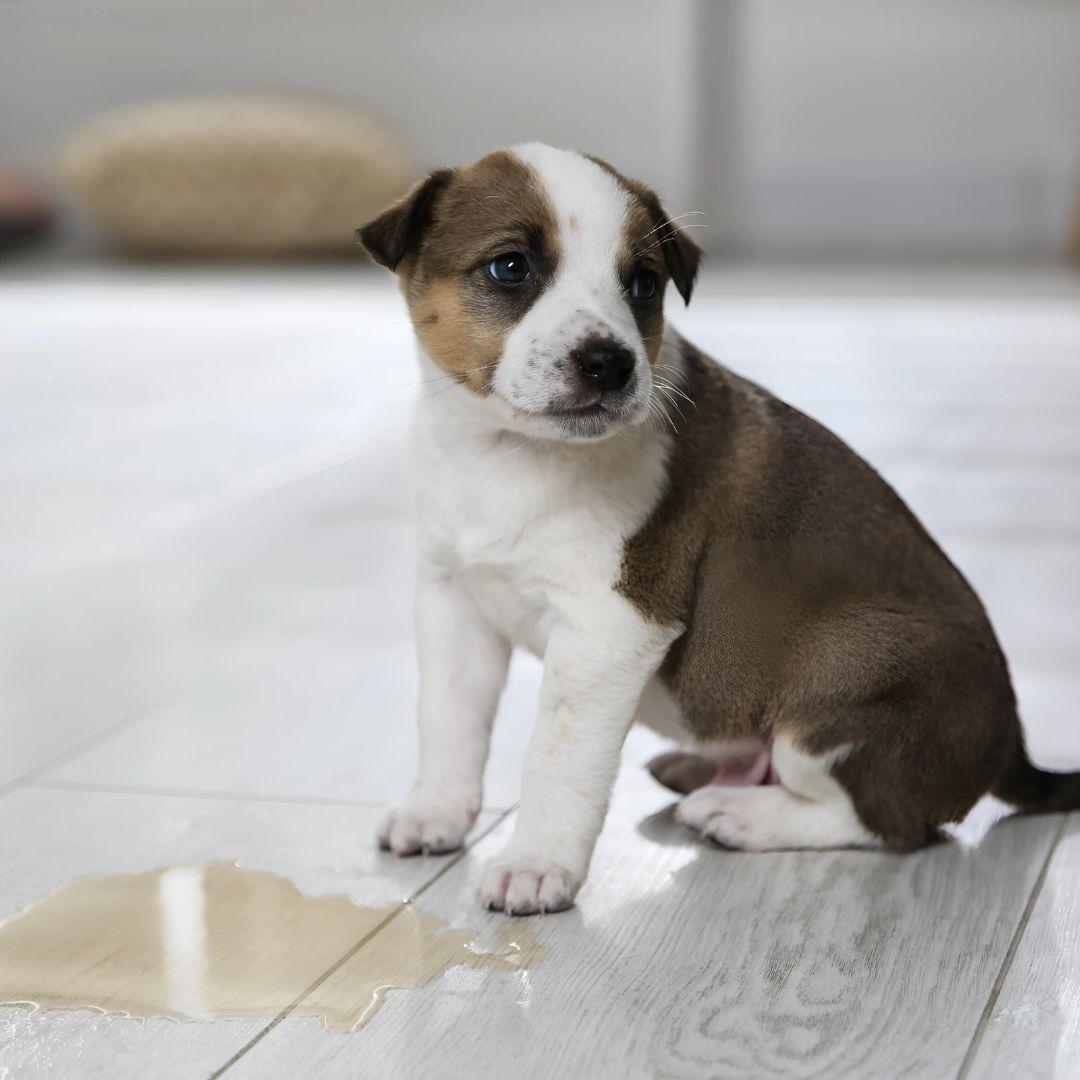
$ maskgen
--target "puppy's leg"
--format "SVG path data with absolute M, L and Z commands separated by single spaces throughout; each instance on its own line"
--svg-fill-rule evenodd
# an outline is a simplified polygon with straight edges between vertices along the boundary
M 505 679 L 510 655 L 510 644 L 486 622 L 465 590 L 448 575 L 423 569 L 417 586 L 416 621 L 420 685 L 418 713 L 420 760 L 418 777 L 405 803 L 387 814 L 377 831 L 380 844 L 398 855 L 448 852 L 460 847 L 480 808 L 483 770 L 486 763 L 492 720 Z
M 799 751 L 788 736 L 778 735 L 773 745 L 773 766 L 780 783 L 754 787 L 733 787 L 708 785 L 685 797 L 676 809 L 675 818 L 723 846 L 754 851 L 807 848 L 881 847 L 881 839 L 862 824 L 845 789 L 830 775 L 837 754 L 814 757 Z
M 769 774 L 769 748 L 761 739 L 749 738 L 711 745 L 701 753 L 685 751 L 670 751 L 657 756 L 648 763 L 647 767 L 653 777 L 664 786 L 681 794 L 686 794 L 708 785 L 749 786 L 765 783 Z
M 485 871 L 480 892 L 482 902 L 490 908 L 517 915 L 557 911 L 569 907 L 583 881 L 607 808 L 623 742 L 643 690 L 665 654 L 675 633 L 646 622 L 626 603 L 613 594 L 592 619 L 576 619 L 573 626 L 560 622 L 548 638 L 537 723 L 526 754 L 521 801 L 513 837 Z
M 663 786 L 680 794 L 687 794 L 709 784 L 716 773 L 715 763 L 704 755 L 687 751 L 676 750 L 663 753 L 651 759 L 647 765 L 648 772 Z

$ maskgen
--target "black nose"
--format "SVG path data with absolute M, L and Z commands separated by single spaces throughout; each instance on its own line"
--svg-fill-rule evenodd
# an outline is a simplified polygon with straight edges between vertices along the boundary
M 580 374 L 588 386 L 604 392 L 621 389 L 628 383 L 635 364 L 634 354 L 627 348 L 613 341 L 602 339 L 588 339 L 573 351 L 572 356 Z

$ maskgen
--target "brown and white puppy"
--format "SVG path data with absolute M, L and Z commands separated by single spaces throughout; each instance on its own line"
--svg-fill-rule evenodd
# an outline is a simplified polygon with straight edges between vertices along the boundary
M 590 157 L 531 144 L 490 154 L 472 166 L 436 172 L 358 233 L 371 256 L 397 273 L 414 323 L 426 377 L 445 378 L 445 391 L 427 395 L 416 421 L 421 559 L 415 611 L 421 676 L 419 776 L 406 802 L 384 820 L 379 839 L 398 855 L 458 848 L 478 812 L 490 730 L 512 647 L 525 646 L 544 658 L 544 674 L 513 838 L 484 876 L 482 900 L 516 915 L 568 907 L 582 882 L 604 817 L 625 734 L 635 718 L 697 746 L 699 755 L 669 754 L 652 765 L 658 778 L 686 793 L 676 816 L 723 845 L 751 850 L 926 844 L 989 792 L 1021 809 L 1080 807 L 1080 775 L 1039 772 L 1027 760 L 1006 664 L 979 599 L 894 492 L 865 462 L 821 425 L 704 356 L 663 324 L 663 296 L 669 280 L 689 302 L 700 253 L 650 191 Z

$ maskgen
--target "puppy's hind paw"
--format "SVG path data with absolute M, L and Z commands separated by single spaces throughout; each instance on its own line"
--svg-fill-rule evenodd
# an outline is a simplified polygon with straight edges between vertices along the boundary
M 675 820 L 698 832 L 703 838 L 725 847 L 748 850 L 759 849 L 767 846 L 768 823 L 758 816 L 763 810 L 761 794 L 764 790 L 768 800 L 768 789 L 752 788 L 728 788 L 710 785 L 695 791 L 680 802 L 674 812 Z

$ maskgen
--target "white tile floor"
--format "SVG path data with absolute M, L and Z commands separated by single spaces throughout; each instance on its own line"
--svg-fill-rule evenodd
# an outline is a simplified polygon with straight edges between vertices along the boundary
M 478 846 L 458 859 L 396 861 L 373 850 L 370 833 L 380 808 L 406 788 L 415 751 L 409 594 L 412 545 L 404 438 L 408 402 L 417 392 L 406 320 L 390 281 L 341 267 L 243 273 L 14 266 L 0 281 L 0 917 L 14 913 L 74 876 L 228 858 L 287 875 L 307 890 L 381 904 L 409 899 L 453 923 L 490 933 L 502 917 L 479 912 L 470 892 L 478 863 L 508 829 L 538 675 L 535 662 L 516 662 L 497 728 Z M 746 856 L 705 849 L 668 820 L 669 797 L 640 771 L 656 741 L 636 732 L 590 880 L 574 912 L 531 924 L 548 955 L 527 974 L 452 969 L 425 989 L 397 993 L 358 1034 L 328 1034 L 313 1020 L 192 1024 L 0 1008 L 0 1077 L 200 1077 L 406 1077 L 1003 1077 L 1080 1076 L 1080 821 L 1054 816 L 1002 823 L 975 853 L 948 846 L 906 857 L 853 853 Z M 891 479 L 980 589 L 1010 654 L 1035 756 L 1048 764 L 1080 766 L 1080 286 L 1063 272 L 875 272 L 715 271 L 679 323 L 698 343 L 835 427 Z

